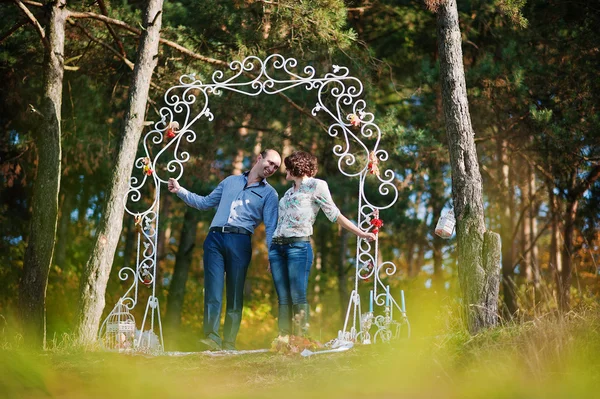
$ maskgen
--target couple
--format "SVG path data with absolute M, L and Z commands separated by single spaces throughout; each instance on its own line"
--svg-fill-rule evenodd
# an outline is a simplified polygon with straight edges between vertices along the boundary
M 326 181 L 313 178 L 317 171 L 317 158 L 307 152 L 297 151 L 285 158 L 286 179 L 294 183 L 278 204 L 278 194 L 266 179 L 275 173 L 282 161 L 278 151 L 267 149 L 260 154 L 251 170 L 241 175 L 233 175 L 226 178 L 207 196 L 200 196 L 185 189 L 174 179 L 168 179 L 168 190 L 176 194 L 188 205 L 201 210 L 218 208 L 204 243 L 204 339 L 199 340 L 211 350 L 235 350 L 235 340 L 240 327 L 243 304 L 243 288 L 252 253 L 251 235 L 261 221 L 265 224 L 267 248 L 269 248 L 269 268 L 272 274 L 279 301 L 279 335 L 289 335 L 292 331 L 292 319 L 301 328 L 295 334 L 300 334 L 308 325 L 309 306 L 306 299 L 309 272 L 313 261 L 313 255 L 310 239 L 313 224 L 320 208 L 331 222 L 336 222 L 362 239 L 373 240 L 376 235 L 361 230 L 343 216 L 333 202 Z M 219 334 L 223 286 L 226 286 L 226 313 L 223 340 Z

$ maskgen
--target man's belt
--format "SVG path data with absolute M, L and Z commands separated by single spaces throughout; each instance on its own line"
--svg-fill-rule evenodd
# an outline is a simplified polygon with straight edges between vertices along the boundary
M 253 234 L 249 231 L 243 228 L 232 226 L 214 226 L 216 227 L 212 227 L 208 230 L 211 232 L 218 232 L 228 234 L 238 234 L 251 235 Z
M 310 241 L 310 236 L 304 236 L 300 237 L 273 237 L 272 242 L 272 243 L 280 245 L 284 245 L 297 242 L 305 242 Z

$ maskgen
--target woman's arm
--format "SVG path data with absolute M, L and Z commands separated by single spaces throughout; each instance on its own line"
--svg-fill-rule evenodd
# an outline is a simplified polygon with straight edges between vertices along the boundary
M 361 230 L 343 215 L 340 213 L 337 219 L 337 224 L 359 237 L 369 241 L 375 240 L 376 236 L 375 234 L 369 232 L 365 232 Z

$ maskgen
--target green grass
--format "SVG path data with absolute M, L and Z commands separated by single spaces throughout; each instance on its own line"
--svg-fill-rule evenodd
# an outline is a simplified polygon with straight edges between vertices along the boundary
M 472 336 L 455 326 L 417 330 L 411 339 L 398 341 L 388 345 L 358 346 L 348 352 L 304 358 L 268 353 L 215 358 L 199 354 L 180 357 L 132 355 L 78 351 L 66 344 L 41 354 L 7 348 L 0 351 L 0 398 L 7 398 L 101 398 L 112 397 L 135 398 L 164 397 L 195 398 L 302 398 L 311 397 L 346 398 L 596 398 L 600 381 L 600 314 L 596 308 L 560 316 L 547 315 L 517 324 L 510 324 Z M 449 322 L 439 317 L 438 325 Z

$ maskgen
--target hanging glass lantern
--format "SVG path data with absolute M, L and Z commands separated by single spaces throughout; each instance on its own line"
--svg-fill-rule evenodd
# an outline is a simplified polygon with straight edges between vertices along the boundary
M 444 239 L 450 238 L 453 234 L 454 228 L 456 223 L 453 210 L 449 210 L 445 215 L 440 216 L 435 229 L 435 234 Z

